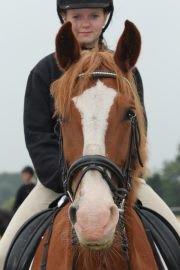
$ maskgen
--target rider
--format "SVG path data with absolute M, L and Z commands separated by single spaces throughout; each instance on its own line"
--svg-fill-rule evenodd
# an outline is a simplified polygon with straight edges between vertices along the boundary
M 63 192 L 63 187 L 60 177 L 62 168 L 59 168 L 59 151 L 58 138 L 53 129 L 56 125 L 56 120 L 53 116 L 54 112 L 54 108 L 53 99 L 50 94 L 50 85 L 62 75 L 55 61 L 54 52 L 41 60 L 31 71 L 28 79 L 25 97 L 24 114 L 24 126 L 26 145 L 36 171 L 39 180 L 36 186 L 20 207 L 14 216 L 0 243 L 0 270 L 2 270 L 5 257 L 10 244 L 15 234 L 19 228 L 28 218 L 44 209 Z M 112 17 L 114 8 L 112 0 L 57 0 L 57 10 L 61 22 L 71 21 L 72 25 L 72 30 L 82 49 L 91 49 L 98 45 L 102 49 L 108 49 L 103 39 L 103 34 L 110 22 Z M 138 197 L 145 206 L 156 210 L 166 217 L 178 231 L 178 224 L 174 216 L 170 210 L 166 205 L 150 187 L 142 180 Z M 136 67 L 133 71 L 135 80 L 137 84 L 138 92 L 143 106 L 143 90 L 141 78 Z

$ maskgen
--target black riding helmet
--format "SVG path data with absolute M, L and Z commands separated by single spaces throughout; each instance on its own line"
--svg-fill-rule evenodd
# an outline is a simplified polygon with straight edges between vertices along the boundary
M 75 9 L 76 7 L 77 9 L 84 8 L 103 8 L 109 13 L 109 17 L 105 27 L 103 29 L 102 33 L 104 33 L 111 21 L 113 14 L 114 9 L 113 0 L 57 0 L 57 9 L 58 15 L 62 24 L 64 21 L 61 14 L 61 10 Z

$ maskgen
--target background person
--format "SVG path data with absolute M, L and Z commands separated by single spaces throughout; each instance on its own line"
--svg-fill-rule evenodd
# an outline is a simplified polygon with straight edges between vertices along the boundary
M 32 167 L 28 166 L 27 166 L 23 168 L 21 172 L 21 176 L 22 184 L 18 190 L 16 195 L 14 204 L 13 209 L 13 213 L 17 212 L 16 211 L 26 198 L 35 186 L 34 171 Z

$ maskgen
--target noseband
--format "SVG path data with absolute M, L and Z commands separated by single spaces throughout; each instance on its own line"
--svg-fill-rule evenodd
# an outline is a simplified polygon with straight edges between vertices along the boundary
M 131 112 L 128 116 L 131 125 L 130 140 L 127 160 L 126 160 L 124 168 L 120 168 L 112 161 L 105 156 L 97 155 L 89 155 L 83 156 L 76 161 L 68 168 L 64 155 L 63 150 L 63 144 L 62 127 L 63 119 L 59 119 L 60 145 L 61 152 L 60 155 L 60 164 L 62 169 L 63 167 L 62 177 L 64 189 L 71 202 L 73 202 L 75 198 L 78 189 L 80 185 L 83 178 L 88 171 L 98 171 L 102 176 L 108 185 L 113 195 L 114 201 L 117 206 L 118 206 L 120 215 L 119 222 L 121 238 L 122 240 L 121 247 L 125 254 L 127 259 L 128 267 L 130 270 L 129 261 L 128 246 L 128 242 L 125 225 L 124 218 L 124 208 L 126 199 L 131 188 L 131 184 L 132 158 L 133 156 L 137 157 L 139 162 L 141 166 L 143 166 L 140 155 L 139 151 L 140 137 L 139 130 L 136 117 L 136 114 Z M 117 78 L 117 74 L 112 72 L 97 71 L 89 74 L 92 78 L 96 79 L 101 78 Z M 76 188 L 73 194 L 72 187 L 73 177 L 78 174 L 78 184 Z M 115 177 L 116 181 L 116 185 L 112 183 L 111 174 Z M 124 77 L 121 78 L 124 80 L 131 86 L 130 82 Z M 79 78 L 83 78 L 86 74 L 83 73 L 79 75 Z

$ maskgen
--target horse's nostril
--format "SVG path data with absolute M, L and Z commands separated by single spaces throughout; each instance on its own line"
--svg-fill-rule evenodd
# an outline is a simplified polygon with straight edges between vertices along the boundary
M 73 225 L 76 223 L 77 219 L 76 215 L 77 209 L 75 206 L 70 206 L 69 211 L 69 213 L 70 219 Z
M 110 207 L 110 211 L 111 217 L 112 218 L 116 215 L 117 211 L 117 207 L 118 206 L 114 205 Z

